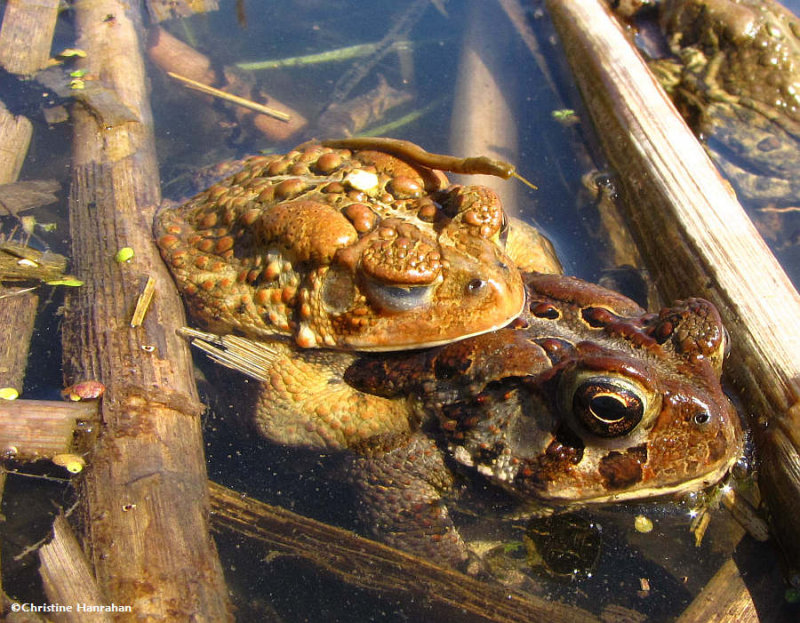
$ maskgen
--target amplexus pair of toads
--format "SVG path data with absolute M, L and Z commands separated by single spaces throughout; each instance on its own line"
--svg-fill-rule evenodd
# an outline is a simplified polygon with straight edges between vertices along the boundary
M 156 227 L 158 243 L 194 318 L 215 334 L 201 334 L 200 344 L 214 344 L 218 360 L 244 359 L 238 366 L 262 382 L 253 417 L 258 431 L 276 443 L 346 451 L 350 478 L 361 495 L 361 512 L 381 539 L 447 564 L 462 564 L 469 554 L 443 502 L 456 491 L 453 466 L 472 470 L 519 499 L 533 513 L 549 513 L 589 505 L 699 490 L 722 479 L 741 451 L 741 433 L 737 416 L 719 383 L 727 338 L 716 309 L 703 299 L 689 299 L 652 314 L 615 292 L 549 271 L 536 233 L 508 221 L 494 192 L 480 186 L 451 186 L 440 169 L 506 174 L 500 163 L 433 156 L 403 141 L 363 139 L 302 145 L 285 155 L 254 157 L 241 170 L 176 209 L 161 210 Z

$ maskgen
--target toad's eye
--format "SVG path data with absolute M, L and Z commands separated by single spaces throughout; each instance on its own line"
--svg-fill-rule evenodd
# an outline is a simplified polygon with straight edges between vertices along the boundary
M 366 285 L 366 291 L 370 299 L 375 305 L 388 312 L 406 312 L 416 309 L 423 309 L 428 306 L 435 288 L 431 285 L 415 286 L 409 287 L 389 286 L 370 281 Z
M 577 386 L 572 398 L 572 407 L 574 415 L 591 433 L 601 437 L 619 437 L 632 431 L 641 421 L 645 411 L 644 399 L 633 389 L 622 385 L 606 377 L 587 378 Z
M 467 295 L 474 296 L 480 295 L 482 293 L 487 289 L 488 283 L 487 281 L 479 278 L 474 278 L 469 281 L 465 287 L 465 292 Z

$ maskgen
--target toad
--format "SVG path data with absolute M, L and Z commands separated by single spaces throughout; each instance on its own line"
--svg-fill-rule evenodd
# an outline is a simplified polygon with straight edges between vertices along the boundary
M 523 315 L 504 328 L 432 349 L 380 354 L 300 349 L 282 342 L 255 342 L 234 336 L 221 337 L 193 332 L 196 342 L 224 364 L 241 355 L 249 362 L 248 374 L 262 382 L 253 420 L 258 431 L 273 442 L 340 452 L 346 456 L 349 477 L 361 497 L 360 511 L 375 534 L 386 542 L 447 565 L 463 566 L 472 558 L 448 510 L 461 489 L 456 484 L 459 473 L 469 473 L 511 496 L 523 514 L 546 515 L 594 505 L 682 494 L 709 487 L 722 479 L 741 453 L 742 433 L 736 412 L 722 390 L 719 378 L 728 340 L 715 306 L 702 299 L 689 299 L 650 314 L 622 295 L 571 277 L 526 272 L 527 301 Z
M 504 251 L 509 225 L 496 193 L 482 186 L 451 185 L 436 165 L 440 162 L 449 167 L 447 157 L 432 155 L 408 143 L 391 139 L 355 139 L 302 145 L 284 155 L 256 156 L 245 161 L 242 169 L 204 191 L 180 207 L 161 210 L 154 227 L 158 244 L 193 317 L 217 334 L 235 333 L 259 340 L 292 339 L 301 347 L 375 351 L 408 349 L 441 344 L 500 328 L 522 312 L 524 291 L 519 272 Z

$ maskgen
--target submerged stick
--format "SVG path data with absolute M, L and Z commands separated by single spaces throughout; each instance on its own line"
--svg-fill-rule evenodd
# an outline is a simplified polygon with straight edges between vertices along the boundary
M 30 76 L 46 66 L 50 59 L 50 50 L 59 10 L 60 0 L 38 0 L 34 2 L 12 1 L 5 3 L 5 10 L 0 31 L 0 66 L 12 73 Z
M 40 548 L 39 557 L 41 565 L 40 572 L 46 594 L 50 603 L 72 607 L 67 611 L 60 612 L 57 620 L 63 623 L 81 623 L 88 620 L 94 623 L 110 623 L 113 619 L 112 613 L 103 609 L 107 604 L 92 574 L 92 570 L 78 541 L 64 515 L 58 515 L 54 521 L 51 540 Z M 82 608 L 96 609 L 97 610 L 78 611 L 79 604 Z M 126 607 L 121 604 L 115 604 L 111 608 Z
M 490 158 L 502 156 L 517 160 L 519 152 L 518 128 L 513 104 L 519 97 L 517 81 L 510 79 L 509 60 L 517 43 L 512 26 L 499 16 L 496 3 L 483 0 L 472 0 L 465 4 L 467 19 L 462 39 L 457 73 L 454 87 L 448 149 L 453 152 L 466 154 L 475 153 L 484 154 Z M 518 186 L 490 178 L 485 184 L 497 193 L 508 213 L 519 215 Z M 489 23 L 493 23 L 492 29 L 485 26 Z M 504 175 L 496 176 L 506 180 L 504 168 Z
M 36 460 L 77 451 L 87 450 L 92 436 L 87 433 L 96 429 L 98 422 L 98 408 L 96 402 L 71 402 L 28 400 L 0 401 L 0 451 L 20 461 Z
M 289 121 L 291 116 L 280 111 L 238 96 L 229 93 L 194 80 L 173 72 L 167 71 L 167 75 L 192 89 L 232 103 L 239 106 L 264 114 L 283 121 Z
M 273 552 L 303 559 L 350 585 L 382 593 L 411 595 L 427 604 L 446 609 L 441 619 L 448 620 L 468 614 L 470 621 L 484 621 L 488 623 L 518 623 L 547 620 L 551 623 L 598 623 L 599 619 L 583 609 L 542 598 L 520 596 L 500 587 L 439 566 L 379 543 L 360 537 L 349 531 L 322 523 L 241 495 L 216 483 L 210 482 L 213 517 L 217 529 L 231 530 L 262 543 Z
M 315 64 L 333 62 L 339 62 L 369 55 L 377 50 L 379 42 L 374 43 L 359 44 L 311 54 L 280 59 L 236 63 L 236 67 L 243 70 L 253 71 L 310 65 Z M 393 45 L 408 45 L 409 41 L 398 41 Z
M 389 52 L 396 47 L 398 41 L 405 39 L 410 31 L 428 7 L 429 0 L 413 0 L 409 6 L 396 18 L 386 35 L 376 44 L 374 52 L 362 62 L 356 63 L 347 71 L 341 75 L 334 86 L 333 91 L 325 108 L 333 105 L 340 104 L 346 100 L 352 91 Z

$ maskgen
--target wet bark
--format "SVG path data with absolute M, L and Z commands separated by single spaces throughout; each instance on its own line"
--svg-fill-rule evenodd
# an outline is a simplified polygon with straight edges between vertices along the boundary
M 0 452 L 19 461 L 35 460 L 72 452 L 82 452 L 88 450 L 96 424 L 97 412 L 97 404 L 93 402 L 69 402 L 25 400 L 5 401 L 0 400 Z
M 64 325 L 65 374 L 71 383 L 94 378 L 107 386 L 101 407 L 102 430 L 80 490 L 88 551 L 100 589 L 110 603 L 133 606 L 133 613 L 115 613 L 114 620 L 224 621 L 232 619 L 221 569 L 208 528 L 208 498 L 198 402 L 188 350 L 173 330 L 185 322 L 179 297 L 151 239 L 151 221 L 160 196 L 152 123 L 138 33 L 141 3 L 112 0 L 84 0 L 75 3 L 79 47 L 87 52 L 86 67 L 121 104 L 129 108 L 136 121 L 101 124 L 90 99 L 74 107 L 73 179 L 69 204 L 75 273 L 87 284 L 68 295 Z M 129 322 L 138 296 L 148 276 L 156 280 L 156 296 L 141 326 L 132 329 Z M 118 263 L 113 258 L 121 247 L 132 247 L 136 254 L 130 262 Z
M 76 537 L 64 516 L 59 516 L 54 520 L 52 540 L 39 550 L 41 565 L 40 572 L 48 599 L 51 604 L 75 605 L 80 604 L 91 606 L 100 605 L 105 601 L 92 574 L 92 570 Z M 59 613 L 57 620 L 61 623 L 105 623 L 113 620 L 109 612 L 90 612 L 78 611 L 75 606 L 71 611 Z
M 58 14 L 59 0 L 38 0 L 34 2 L 27 0 L 8 0 L 3 18 L 3 26 L 0 32 L 0 63 L 8 72 L 25 75 L 31 75 L 45 67 L 50 57 L 50 48 Z

